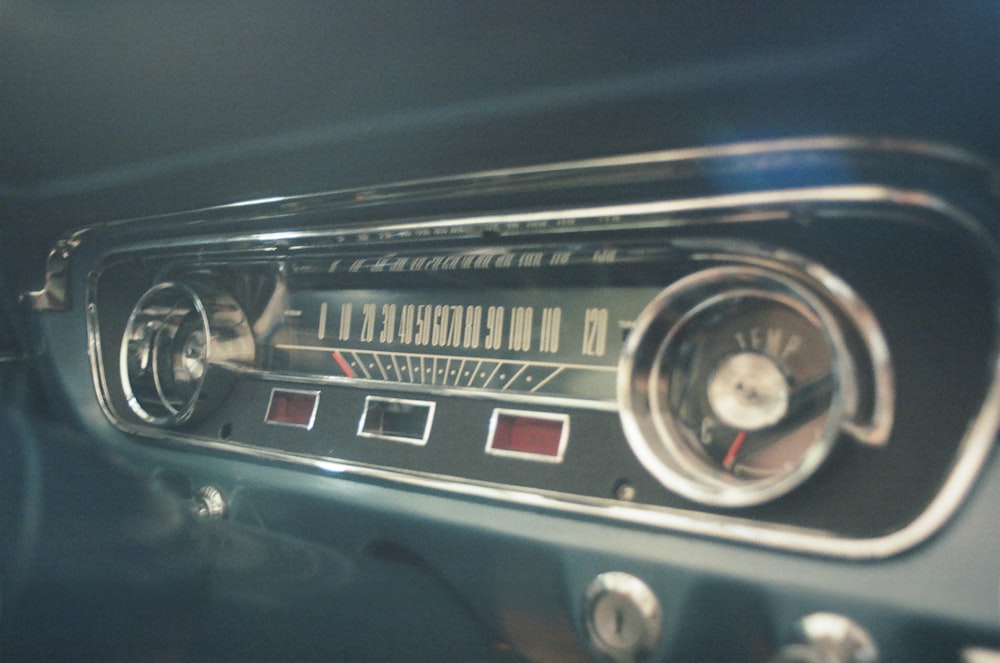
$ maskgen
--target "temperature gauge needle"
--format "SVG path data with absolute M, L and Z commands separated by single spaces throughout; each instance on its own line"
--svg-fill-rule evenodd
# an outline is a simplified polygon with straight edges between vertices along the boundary
M 746 431 L 740 431 L 737 434 L 733 442 L 727 452 L 722 462 L 723 466 L 726 470 L 731 470 L 734 465 L 741 448 L 747 439 L 747 435 Z

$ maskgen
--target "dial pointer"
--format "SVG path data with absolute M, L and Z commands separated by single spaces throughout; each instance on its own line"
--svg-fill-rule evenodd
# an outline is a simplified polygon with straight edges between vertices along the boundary
M 736 436 L 725 456 L 722 463 L 724 468 L 728 470 L 731 470 L 740 451 L 747 438 L 747 431 L 740 431 Z

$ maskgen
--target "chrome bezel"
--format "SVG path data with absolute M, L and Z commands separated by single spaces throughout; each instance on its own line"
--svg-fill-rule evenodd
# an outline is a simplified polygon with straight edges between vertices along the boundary
M 199 295 L 191 288 L 181 282 L 167 281 L 155 285 L 145 292 L 135 305 L 127 321 L 122 339 L 119 356 L 120 379 L 126 402 L 134 414 L 147 423 L 157 426 L 177 426 L 189 420 L 193 414 L 207 377 L 207 368 L 210 362 L 211 346 L 209 342 L 211 332 L 207 312 Z M 176 290 L 188 299 L 201 321 L 201 328 L 205 338 L 205 370 L 198 380 L 194 391 L 181 408 L 176 408 L 167 401 L 159 381 L 155 357 L 153 361 L 153 377 L 161 404 L 170 414 L 159 416 L 151 413 L 140 403 L 140 399 L 133 389 L 128 360 L 129 343 L 127 339 L 132 335 L 137 318 L 141 315 L 151 299 L 170 289 Z
M 646 469 L 669 490 L 701 504 L 723 507 L 745 507 L 764 503 L 786 494 L 803 483 L 821 466 L 836 444 L 843 421 L 852 418 L 858 400 L 855 370 L 837 321 L 817 296 L 795 280 L 754 266 L 736 265 L 709 268 L 684 277 L 669 286 L 639 315 L 623 349 L 619 365 L 617 390 L 620 415 L 627 440 L 634 453 Z M 757 297 L 778 302 L 817 322 L 817 327 L 826 338 L 835 372 L 836 388 L 821 435 L 791 469 L 765 478 L 741 480 L 720 471 L 692 449 L 679 431 L 672 415 L 660 407 L 670 386 L 661 378 L 663 357 L 694 315 L 725 301 L 741 297 Z
M 177 280 L 167 280 L 155 284 L 144 293 L 133 308 L 124 328 L 119 355 L 119 373 L 125 398 L 129 408 L 139 419 L 151 425 L 173 427 L 180 426 L 209 411 L 221 403 L 234 381 L 234 375 L 253 363 L 255 352 L 253 334 L 240 307 L 226 294 L 217 292 L 197 280 L 187 283 Z M 161 385 L 155 358 L 152 376 L 160 405 L 169 413 L 165 415 L 152 414 L 140 401 L 142 397 L 136 391 L 128 365 L 128 339 L 134 332 L 135 325 L 151 299 L 170 289 L 177 290 L 180 296 L 187 299 L 200 321 L 200 330 L 204 338 L 203 370 L 192 393 L 179 409 L 171 405 Z
M 283 426 L 312 430 L 316 420 L 321 394 L 319 390 L 305 390 L 291 389 L 280 387 L 273 387 L 270 393 L 263 422 L 269 425 Z M 303 424 L 280 421 L 273 421 L 269 417 L 274 398 L 276 392 L 308 395 L 314 397 L 312 408 L 307 422 Z
M 238 245 L 274 251 L 274 245 L 301 246 L 320 238 L 344 246 L 370 241 L 403 241 L 441 231 L 443 237 L 479 237 L 484 231 L 538 235 L 537 222 L 553 220 L 544 232 L 560 233 L 559 223 L 592 221 L 598 229 L 684 228 L 697 223 L 684 215 L 695 212 L 717 212 L 735 231 L 758 222 L 788 217 L 788 208 L 815 205 L 863 205 L 937 217 L 934 223 L 957 230 L 977 242 L 992 286 L 1000 291 L 1000 250 L 975 213 L 962 208 L 932 185 L 895 184 L 891 177 L 884 181 L 748 191 L 638 203 L 521 213 L 394 222 L 322 230 L 278 231 L 244 231 L 147 241 L 137 237 L 107 251 L 89 273 L 85 297 L 92 376 L 98 403 L 105 417 L 121 431 L 183 452 L 191 447 L 252 458 L 262 462 L 304 467 L 329 476 L 351 476 L 409 487 L 550 510 L 572 516 L 601 518 L 622 523 L 795 552 L 855 560 L 881 559 L 900 554 L 928 540 L 951 518 L 969 493 L 991 453 L 1000 423 L 1000 358 L 995 337 L 987 366 L 993 378 L 957 449 L 954 462 L 936 496 L 917 517 L 897 530 L 871 538 L 839 537 L 822 530 L 755 523 L 733 516 L 651 507 L 640 507 L 612 500 L 584 498 L 370 466 L 346 461 L 252 447 L 211 437 L 180 436 L 170 431 L 138 425 L 122 419 L 110 402 L 101 354 L 97 300 L 98 282 L 103 271 L 130 251 L 184 251 L 199 247 L 211 252 Z M 657 167 L 663 168 L 722 159 L 790 159 L 809 154 L 865 155 L 879 159 L 919 159 L 944 169 L 967 169 L 981 182 L 997 181 L 995 166 L 973 154 L 945 145 L 912 140 L 824 136 L 663 151 L 403 183 L 384 187 L 238 203 L 194 212 L 120 221 L 106 226 L 111 231 L 136 227 L 139 231 L 175 218 L 206 219 L 207 229 L 214 219 L 288 217 L 307 203 L 330 212 L 357 207 L 359 201 L 406 200 L 472 184 L 515 183 L 522 177 L 598 172 L 602 169 Z M 858 300 L 847 297 L 835 304 L 859 328 L 876 367 L 889 367 L 885 340 L 868 338 L 875 318 Z M 867 433 L 874 445 L 886 442 L 893 408 L 881 404 L 868 427 L 854 434 Z M 788 256 L 764 252 L 744 259 L 780 271 L 786 268 Z M 876 370 L 877 392 L 893 399 L 894 387 L 891 372 Z M 806 266 L 810 278 L 823 285 L 832 278 L 824 269 Z M 721 249 L 704 253 L 706 261 L 727 253 Z M 994 305 L 993 316 L 1000 326 L 1000 305 Z M 813 221 L 831 222 L 827 216 Z
M 485 452 L 490 455 L 542 463 L 557 464 L 562 463 L 568 443 L 570 431 L 570 418 L 569 414 L 514 409 L 494 408 L 490 418 Z M 562 423 L 560 438 L 556 455 L 550 456 L 512 450 L 494 448 L 494 442 L 500 415 L 520 416 L 551 421 L 556 421 Z
M 432 401 L 379 397 L 368 395 L 365 399 L 363 413 L 359 420 L 356 434 L 361 437 L 386 440 L 419 446 L 425 446 L 429 439 L 433 424 L 436 408 L 436 402 Z M 370 405 L 374 402 L 414 406 L 427 408 L 427 415 L 422 432 L 420 437 L 411 437 L 365 431 Z

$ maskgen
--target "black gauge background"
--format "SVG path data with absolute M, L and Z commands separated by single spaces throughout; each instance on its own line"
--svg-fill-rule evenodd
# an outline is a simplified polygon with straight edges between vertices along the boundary
M 668 492 L 640 466 L 628 447 L 616 412 L 525 404 L 518 409 L 569 413 L 572 422 L 568 447 L 562 464 L 544 464 L 483 454 L 489 418 L 494 407 L 515 407 L 486 397 L 424 396 L 388 389 L 322 386 L 319 412 L 312 431 L 262 423 L 268 396 L 278 382 L 247 378 L 239 380 L 223 408 L 178 432 L 176 440 L 197 439 L 282 452 L 331 459 L 419 475 L 604 500 L 613 500 L 616 486 L 625 481 L 636 489 L 635 503 L 807 528 L 846 537 L 875 537 L 895 531 L 913 520 L 933 499 L 950 469 L 960 442 L 992 378 L 992 367 L 982 360 L 991 353 L 993 285 L 971 255 L 978 250 L 961 237 L 887 215 L 883 219 L 862 215 L 827 222 L 797 209 L 789 221 L 740 225 L 739 240 L 777 245 L 821 263 L 851 285 L 876 314 L 887 339 L 895 369 L 896 415 L 890 440 L 884 448 L 862 446 L 843 434 L 825 464 L 803 485 L 771 503 L 738 509 L 715 509 L 697 505 Z M 191 269 L 189 260 L 131 256 L 110 260 L 98 279 L 97 300 L 107 401 L 114 417 L 129 429 L 143 430 L 141 423 L 129 417 L 118 382 L 117 349 L 130 308 L 156 279 Z M 424 398 L 438 403 L 433 430 L 425 447 L 357 437 L 356 430 L 366 394 L 385 397 Z M 533 272 L 530 282 L 544 278 L 547 284 L 667 284 L 683 275 L 714 264 L 709 251 L 697 251 L 703 257 L 694 262 L 680 255 L 666 263 Z M 613 239 L 665 244 L 703 238 L 733 238 L 731 225 L 670 230 L 558 237 L 559 246 Z M 241 284 L 229 290 L 239 299 L 274 282 L 277 263 L 246 258 L 228 261 L 219 278 Z M 477 287 L 463 275 L 440 273 L 407 279 L 359 274 L 344 278 L 343 287 L 461 288 Z M 482 242 L 426 244 L 420 250 L 451 252 L 518 243 L 485 238 Z M 491 286 L 528 287 L 529 277 L 512 273 L 491 281 Z M 239 301 L 252 317 L 260 305 L 258 301 Z M 969 312 L 964 318 L 944 314 L 954 309 Z M 844 233 L 840 223 L 852 223 L 852 233 Z

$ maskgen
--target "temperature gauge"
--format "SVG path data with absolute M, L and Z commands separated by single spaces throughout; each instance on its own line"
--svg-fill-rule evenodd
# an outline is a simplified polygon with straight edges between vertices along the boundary
M 825 301 L 804 285 L 786 275 L 754 267 L 716 267 L 685 277 L 661 293 L 640 315 L 623 353 L 618 393 L 628 441 L 640 460 L 666 487 L 690 499 L 715 506 L 746 506 L 761 503 L 787 493 L 811 476 L 825 460 L 858 406 L 856 368 L 838 323 Z

